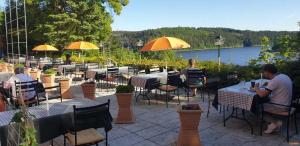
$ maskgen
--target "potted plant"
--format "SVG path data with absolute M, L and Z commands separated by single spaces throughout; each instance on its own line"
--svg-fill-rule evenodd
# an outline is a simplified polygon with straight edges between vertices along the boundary
M 86 82 L 82 84 L 81 85 L 82 90 L 85 98 L 92 99 L 93 101 L 96 97 L 95 96 L 96 87 L 96 83 L 92 81 L 90 82 Z
M 5 63 L 1 58 L 0 63 L 0 72 L 6 72 L 6 64 Z
M 200 120 L 202 110 L 200 108 L 198 104 L 190 104 L 186 105 L 182 105 L 179 109 L 178 111 L 180 118 L 180 129 L 178 137 L 177 146 L 201 146 L 200 138 L 199 136 L 198 127 Z
M 48 87 L 53 86 L 55 78 L 56 71 L 53 69 L 47 69 L 47 71 L 46 69 L 41 77 L 43 84 L 44 82 L 45 87 Z
M 30 76 L 35 80 L 41 79 L 40 78 L 40 71 L 37 69 L 31 69 L 29 72 Z
M 70 80 L 69 78 L 64 77 L 60 79 L 59 78 L 60 87 L 61 85 L 61 90 L 62 98 L 65 99 L 71 99 L 72 97 L 71 91 L 70 88 L 71 85 Z
M 116 94 L 115 94 L 117 98 L 119 108 L 117 116 L 115 123 L 122 124 L 129 123 L 133 123 L 135 120 L 131 106 L 133 92 L 132 94 L 133 90 L 134 92 L 134 87 L 130 85 L 118 85 L 116 89 Z

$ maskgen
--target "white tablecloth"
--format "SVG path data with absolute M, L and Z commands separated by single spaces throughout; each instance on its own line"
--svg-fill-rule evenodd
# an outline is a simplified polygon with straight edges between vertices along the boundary
M 167 74 L 168 76 L 167 72 L 160 72 L 162 73 L 158 73 L 148 74 L 138 75 L 131 77 L 131 85 L 135 86 L 136 87 L 140 87 L 145 88 L 146 84 L 148 79 L 152 79 L 155 78 L 159 80 L 161 82 L 159 83 L 166 84 L 167 82 Z
M 105 73 L 107 72 L 107 68 L 102 68 L 98 69 L 89 69 L 86 73 L 86 77 L 89 78 L 95 78 L 96 73 L 101 74 L 101 73 Z M 128 67 L 126 66 L 122 66 L 124 67 L 119 67 L 119 73 L 122 74 L 128 74 Z
M 256 92 L 252 91 L 249 90 L 251 85 L 250 81 L 245 83 L 239 83 L 239 84 L 224 88 L 218 90 L 218 102 L 222 105 L 228 106 L 227 105 L 238 108 L 243 109 L 250 111 L 253 99 L 253 98 L 256 94 Z M 261 86 L 264 82 L 267 82 L 267 80 L 256 80 L 256 83 L 260 83 Z
M 76 65 L 75 64 L 73 65 L 59 65 L 58 68 L 58 72 L 62 73 L 63 72 L 63 68 L 70 69 L 75 69 Z

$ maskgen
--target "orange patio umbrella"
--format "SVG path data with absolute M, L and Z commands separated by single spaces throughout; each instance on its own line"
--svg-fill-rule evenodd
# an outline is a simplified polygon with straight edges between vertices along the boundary
M 178 49 L 189 48 L 191 47 L 188 43 L 178 38 L 172 37 L 160 37 L 162 38 L 158 38 L 149 42 L 140 50 L 141 52 L 152 51 L 156 51 L 173 50 Z

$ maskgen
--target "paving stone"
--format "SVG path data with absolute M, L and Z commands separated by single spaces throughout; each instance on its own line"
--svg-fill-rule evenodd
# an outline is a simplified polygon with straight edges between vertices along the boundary
M 135 134 L 131 134 L 133 133 L 129 134 L 124 136 L 111 141 L 109 143 L 110 146 L 131 146 L 140 142 L 144 141 L 145 139 L 142 137 Z
M 134 146 L 156 146 L 158 145 L 150 141 L 146 140 L 144 141 L 143 141 L 133 145 Z
M 156 136 L 165 132 L 169 130 L 168 129 L 158 126 L 154 126 L 147 128 L 143 130 L 136 132 L 137 135 L 141 136 L 146 139 L 148 139 L 152 137 Z
M 170 132 L 163 133 L 154 137 L 149 139 L 151 141 L 159 145 L 166 146 L 168 146 L 174 143 L 175 142 L 176 142 L 178 135 L 178 133 L 172 131 L 168 131 Z

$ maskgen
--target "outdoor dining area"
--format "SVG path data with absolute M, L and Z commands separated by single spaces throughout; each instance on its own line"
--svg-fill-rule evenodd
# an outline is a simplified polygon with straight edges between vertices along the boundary
M 297 113 L 295 105 L 298 105 L 298 99 L 296 95 L 291 98 L 288 105 L 282 105 L 287 109 L 282 112 L 277 112 L 264 110 L 264 106 L 269 100 L 260 97 L 260 90 L 266 86 L 264 84 L 272 81 L 263 74 L 258 78 L 247 81 L 241 81 L 239 72 L 233 72 L 223 77 L 212 77 L 207 74 L 207 70 L 195 68 L 195 60 L 189 59 L 187 69 L 179 71 L 175 70 L 169 70 L 167 61 L 164 68 L 153 65 L 150 69 L 140 69 L 133 65 L 120 66 L 108 60 L 106 65 L 93 62 L 76 63 L 71 61 L 68 54 L 65 59 L 57 58 L 30 59 L 24 63 L 14 64 L 4 61 L 0 63 L 0 138 L 1 146 L 25 145 L 25 141 L 29 145 L 97 145 L 122 146 L 153 146 L 157 145 L 168 146 L 235 145 L 296 145 L 300 144 L 297 126 Z M 189 44 L 177 38 L 167 37 L 161 37 L 146 44 L 140 51 L 159 51 L 188 48 Z M 284 121 L 282 129 L 278 129 L 277 134 L 272 135 L 266 134 L 265 128 L 269 129 L 265 120 L 266 115 L 279 116 Z M 78 50 L 99 49 L 95 44 L 79 41 L 70 44 L 64 49 Z M 58 51 L 55 47 L 48 45 L 42 45 L 33 49 L 33 51 Z M 269 68 L 263 68 L 261 73 L 270 72 Z

